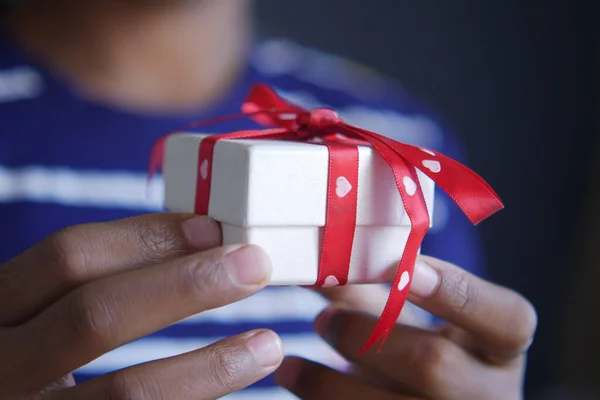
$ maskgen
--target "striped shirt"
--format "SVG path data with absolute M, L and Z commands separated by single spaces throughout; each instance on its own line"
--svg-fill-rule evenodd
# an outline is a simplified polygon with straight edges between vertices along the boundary
M 326 106 L 335 108 L 346 121 L 405 142 L 431 148 L 461 160 L 463 156 L 457 139 L 432 112 L 414 99 L 395 83 L 358 64 L 281 39 L 266 40 L 257 44 L 247 68 L 238 83 L 217 106 L 210 110 L 177 117 L 138 115 L 81 98 L 62 81 L 26 55 L 5 37 L 0 36 L 0 213 L 2 244 L 0 248 L 0 263 L 6 261 L 53 232 L 67 226 L 89 222 L 108 221 L 161 210 L 163 183 L 159 177 L 152 181 L 150 197 L 146 195 L 145 171 L 151 144 L 162 134 L 193 121 L 237 112 L 251 85 L 257 82 L 266 82 L 288 99 L 308 108 Z M 326 304 L 322 298 L 304 289 L 293 287 L 270 287 L 246 300 L 195 316 L 115 350 L 80 368 L 74 375 L 79 382 L 124 367 L 193 350 L 224 337 L 257 328 L 269 328 L 279 333 L 283 339 L 286 353 L 299 355 L 331 365 L 339 362 L 336 355 L 312 330 L 313 319 Z M 448 260 L 476 273 L 481 273 L 481 252 L 476 232 L 459 210 L 443 193 L 437 193 L 434 212 L 434 224 L 423 245 L 423 252 Z M 293 397 L 275 386 L 271 376 L 244 390 L 227 397 L 232 399 L 259 398 L 285 399 Z M 245 128 L 243 120 L 219 125 L 219 131 L 230 131 Z

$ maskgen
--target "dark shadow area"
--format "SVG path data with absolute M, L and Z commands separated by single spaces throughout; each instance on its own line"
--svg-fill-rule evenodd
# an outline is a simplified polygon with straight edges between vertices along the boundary
M 580 203 L 588 177 L 587 172 L 597 134 L 595 115 L 597 34 L 596 2 L 590 1 L 527 1 L 459 2 L 388 0 L 366 2 L 358 0 L 312 0 L 294 4 L 272 0 L 259 0 L 259 17 L 265 34 L 291 37 L 299 42 L 355 59 L 395 78 L 444 117 L 464 141 L 471 166 L 489 181 L 505 201 L 506 209 L 480 226 L 486 245 L 491 279 L 520 291 L 535 303 L 540 317 L 539 331 L 531 353 L 527 384 L 529 397 L 536 398 L 562 384 L 560 362 L 562 348 L 560 311 L 572 306 L 564 303 L 564 287 L 570 283 L 570 272 L 578 267 L 571 262 L 577 221 L 585 218 Z

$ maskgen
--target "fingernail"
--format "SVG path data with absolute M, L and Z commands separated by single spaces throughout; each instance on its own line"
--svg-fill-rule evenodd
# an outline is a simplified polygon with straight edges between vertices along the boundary
M 439 278 L 439 273 L 421 259 L 417 259 L 415 266 L 413 277 L 413 281 L 410 289 L 410 293 L 418 297 L 428 297 L 432 295 L 438 286 L 440 277 Z
M 291 389 L 295 386 L 298 381 L 298 378 L 300 374 L 302 365 L 302 361 L 297 358 L 286 358 L 281 365 L 277 371 L 276 376 L 276 380 L 279 385 L 285 388 Z
M 182 228 L 185 238 L 191 246 L 197 249 L 205 249 L 219 246 L 221 241 L 221 232 L 218 223 L 212 218 L 205 216 L 196 216 L 186 220 L 182 224 Z
M 344 308 L 339 305 L 332 305 L 320 313 L 315 320 L 314 325 L 314 329 L 320 336 L 329 340 L 333 338 L 337 335 L 340 320 L 339 316 Z
M 277 365 L 283 357 L 283 347 L 280 339 L 273 331 L 260 331 L 252 336 L 247 340 L 247 344 L 254 359 L 257 364 L 264 367 L 271 367 Z
M 252 286 L 265 284 L 269 279 L 272 268 L 270 260 L 268 256 L 264 250 L 257 246 L 250 245 L 244 246 L 225 255 L 223 262 L 226 268 L 234 281 L 241 285 L 248 285 Z

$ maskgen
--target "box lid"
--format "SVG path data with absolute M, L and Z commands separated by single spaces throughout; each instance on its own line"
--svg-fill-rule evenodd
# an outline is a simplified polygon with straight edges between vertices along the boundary
M 209 215 L 220 221 L 236 226 L 323 226 L 325 222 L 328 164 L 328 151 L 326 147 L 315 144 L 266 140 L 222 140 L 216 143 L 214 152 Z M 390 168 L 379 155 L 368 146 L 359 146 L 359 179 L 358 188 L 346 188 L 350 190 L 358 190 L 357 225 L 397 226 L 410 224 Z M 163 170 L 165 179 L 165 207 L 171 211 L 194 212 L 196 182 L 201 165 L 198 159 L 199 144 L 206 135 L 191 133 L 173 134 L 167 139 Z M 434 196 L 434 182 L 417 169 L 417 173 L 430 216 L 432 216 Z

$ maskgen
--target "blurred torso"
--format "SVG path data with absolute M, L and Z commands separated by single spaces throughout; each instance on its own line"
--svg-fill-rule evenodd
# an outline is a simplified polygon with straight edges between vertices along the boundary
M 153 182 L 153 196 L 146 197 L 146 169 L 150 147 L 159 136 L 190 122 L 219 115 L 237 113 L 250 85 L 256 82 L 266 82 L 290 100 L 306 107 L 327 106 L 335 108 L 346 121 L 406 142 L 428 147 L 460 159 L 461 153 L 456 141 L 428 112 L 392 83 L 358 65 L 281 40 L 265 41 L 256 47 L 247 66 L 234 87 L 211 108 L 176 116 L 163 116 L 136 114 L 81 98 L 58 79 L 26 56 L 7 40 L 0 37 L 0 212 L 2 243 L 0 249 L 0 263 L 14 256 L 53 232 L 70 225 L 118 219 L 147 212 L 161 211 L 161 179 Z M 270 328 L 281 334 L 287 351 L 330 364 L 337 362 L 336 356 L 312 331 L 312 320 L 325 304 L 317 295 L 299 288 L 269 288 L 242 302 L 197 316 L 118 349 L 83 367 L 76 374 L 77 379 L 84 380 L 128 365 L 192 350 L 222 337 L 259 327 Z M 474 232 L 467 222 L 444 197 L 436 199 L 434 227 L 424 242 L 423 252 L 446 259 L 479 273 L 480 252 Z M 288 396 L 274 387 L 270 377 L 237 396 L 276 397 Z M 248 121 L 238 121 L 219 125 L 218 132 L 248 128 Z

